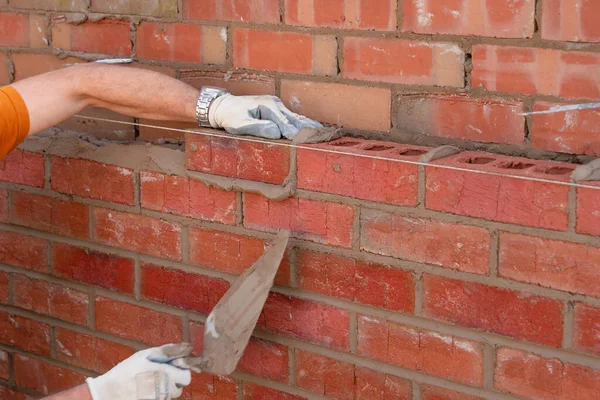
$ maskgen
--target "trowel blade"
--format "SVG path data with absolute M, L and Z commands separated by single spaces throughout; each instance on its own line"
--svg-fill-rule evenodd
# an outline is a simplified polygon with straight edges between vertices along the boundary
M 271 245 L 255 263 L 239 277 L 235 281 L 211 312 L 205 324 L 203 353 L 200 358 L 208 368 L 202 371 L 222 375 L 229 375 L 235 370 L 253 332 L 274 281 L 274 279 L 285 252 L 289 238 L 289 232 L 281 232 Z

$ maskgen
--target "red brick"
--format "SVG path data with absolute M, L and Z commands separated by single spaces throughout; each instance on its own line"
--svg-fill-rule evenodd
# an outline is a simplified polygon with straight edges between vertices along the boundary
M 600 113 L 596 110 L 578 110 L 549 114 L 533 115 L 533 128 L 530 134 L 533 146 L 540 149 L 565 153 L 580 154 L 584 154 L 594 156 L 600 156 L 600 145 L 597 138 L 600 134 Z M 534 106 L 534 111 L 546 111 L 555 106 L 566 105 L 547 102 L 536 102 Z
M 438 33 L 445 34 L 487 36 L 509 38 L 529 38 L 533 36 L 534 28 L 535 0 L 521 0 L 513 2 L 508 2 L 501 0 L 486 1 L 480 0 L 471 1 L 467 0 L 452 0 L 428 2 L 408 1 L 403 2 L 403 10 L 404 16 L 402 30 L 427 34 L 434 34 Z
M 0 272 L 0 303 L 4 304 L 8 304 L 9 300 L 9 283 L 8 274 L 4 272 Z
M 427 316 L 455 323 L 471 328 L 480 329 L 523 340 L 542 344 L 553 347 L 561 347 L 563 335 L 563 317 L 562 313 L 563 305 L 560 301 L 555 300 L 471 282 L 467 282 L 426 274 L 424 281 L 423 313 Z
M 87 0 L 71 0 L 67 2 L 63 0 L 11 0 L 10 3 L 11 7 L 16 8 L 56 11 L 67 11 L 71 12 L 80 11 L 85 11 L 87 8 Z M 99 0 L 103 2 L 107 0 Z
M 130 38 L 130 22 L 122 20 L 106 19 L 97 22 L 87 21 L 79 25 L 62 22 L 59 18 L 58 22 L 53 23 L 52 30 L 52 39 L 53 47 L 66 50 L 115 55 L 128 56 L 132 54 L 132 42 Z
M 577 188 L 577 222 L 576 229 L 578 233 L 600 236 L 600 184 L 596 182 L 583 182 L 584 184 L 597 187 L 597 189 L 583 188 Z
M 166 343 L 174 343 L 182 341 L 182 326 L 181 319 L 176 316 L 131 304 L 103 297 L 96 297 L 95 302 L 95 320 L 97 329 L 106 332 L 130 339 L 141 341 L 149 345 L 156 346 L 162 345 Z
M 349 37 L 344 40 L 344 63 L 342 68 L 344 77 L 348 78 L 379 82 L 386 82 L 407 84 L 464 87 L 464 53 L 457 45 L 442 43 L 422 42 L 399 39 L 389 39 Z
M 191 62 L 202 63 L 201 50 L 201 39 L 202 27 L 195 25 L 178 23 L 174 24 L 162 24 L 149 22 L 145 22 L 140 25 L 137 30 L 137 50 L 139 58 L 145 58 L 169 61 Z
M 71 64 L 86 63 L 82 60 L 74 57 L 69 57 L 62 59 L 55 55 L 22 53 L 13 53 L 12 57 L 14 69 L 14 80 L 17 81 L 21 80 L 44 73 L 64 68 L 63 64 Z
M 33 400 L 36 398 L 27 395 L 21 392 L 18 392 L 14 390 L 12 390 L 5 386 L 0 386 L 0 398 L 10 400 Z
M 289 358 L 288 347 L 268 341 L 252 338 L 249 343 L 239 363 L 238 368 L 240 371 L 279 382 L 288 383 L 289 375 Z
M 523 282 L 530 283 L 565 291 L 600 297 L 600 274 L 597 267 L 600 263 L 600 248 L 579 244 L 503 232 L 500 236 L 499 263 L 499 276 Z
M 542 38 L 546 39 L 555 40 L 581 42 L 600 42 L 600 27 L 598 26 L 596 17 L 600 14 L 600 3 L 593 0 L 585 0 L 576 2 L 568 0 L 544 0 L 541 25 Z
M 10 265 L 41 272 L 49 272 L 48 261 L 48 244 L 46 240 L 39 238 L 24 235 L 14 232 L 0 231 L 0 262 Z
M 137 29 L 137 54 L 139 58 L 167 61 L 193 63 L 220 64 L 224 63 L 226 55 L 225 49 L 226 29 L 221 27 L 202 26 L 180 23 L 165 23 L 143 22 Z
M 100 13 L 119 14 L 145 15 L 159 17 L 176 17 L 178 13 L 178 4 L 177 0 L 137 0 L 133 2 L 132 1 L 112 0 L 94 0 L 91 6 L 91 11 Z
M 424 400 L 485 400 L 481 398 L 457 392 L 447 389 L 429 385 L 421 385 L 421 399 Z
M 13 275 L 12 280 L 13 296 L 14 294 L 13 304 L 18 307 L 33 311 L 37 313 L 82 325 L 87 325 L 88 321 L 88 314 L 89 298 L 88 294 L 83 292 L 37 279 L 32 279 L 23 275 Z
M 225 21 L 242 22 L 263 24 L 267 23 L 276 24 L 280 22 L 279 4 L 279 0 L 235 0 L 231 1 L 217 0 L 184 0 L 184 14 L 187 19 L 198 20 L 208 20 Z
M 363 367 L 357 367 L 355 379 L 355 400 L 362 400 L 378 399 L 385 400 L 408 400 L 412 399 L 412 388 L 410 382 L 392 375 L 379 372 Z
M 333 76 L 337 75 L 337 43 L 334 36 L 312 36 L 306 33 L 266 31 L 250 29 L 233 29 L 233 63 L 236 68 L 243 68 L 304 74 L 326 75 Z M 277 54 L 277 57 L 272 57 L 271 54 Z
M 104 339 L 81 333 L 61 328 L 56 328 L 55 334 L 58 360 L 72 365 L 90 370 L 102 374 L 106 372 L 133 354 L 136 350 L 131 347 L 108 341 Z
M 485 229 L 472 226 L 450 224 L 428 219 L 408 217 L 379 211 L 363 209 L 361 213 L 361 249 L 368 252 L 404 259 L 411 261 L 430 264 L 451 269 L 479 274 L 487 274 L 489 266 L 491 239 L 489 232 Z
M 206 373 L 202 373 L 198 374 L 193 374 L 191 384 L 185 388 L 181 397 L 182 400 L 238 400 L 238 387 L 235 380 L 230 377 L 217 376 Z
M 47 47 L 46 28 L 46 21 L 45 16 L 33 14 L 21 14 L 9 12 L 0 12 L 0 46 L 36 48 L 43 48 Z
M 38 195 L 17 191 L 11 191 L 11 222 L 20 225 L 52 233 L 63 236 L 69 236 L 81 239 L 85 239 L 89 238 L 89 206 L 84 204 Z
M 8 353 L 4 351 L 0 351 L 0 379 L 7 381 L 9 380 L 9 357 Z
M 523 112 L 523 103 L 519 100 L 476 98 L 459 95 L 442 96 L 438 95 L 409 95 L 400 97 L 395 127 L 403 132 L 455 139 L 483 142 L 514 144 L 524 144 L 525 117 L 517 115 Z
M 141 186 L 141 199 L 142 207 L 159 212 L 176 214 L 201 219 L 228 224 L 236 224 L 236 192 L 221 190 L 207 185 L 199 181 L 179 176 L 172 176 L 143 170 L 140 174 Z
M 391 94 L 389 88 L 377 88 L 321 82 L 310 82 L 282 80 L 281 89 L 281 96 L 286 105 L 293 111 L 322 122 L 346 127 L 374 131 L 388 131 L 390 127 Z M 365 105 L 369 103 L 369 113 L 357 113 L 356 111 Z M 322 107 L 322 104 L 327 104 L 327 107 Z
M 258 194 L 244 193 L 244 227 L 264 231 L 271 231 L 285 229 L 291 230 L 294 237 L 319 243 L 348 248 L 352 245 L 354 211 L 352 207 L 340 204 L 300 198 L 293 198 L 279 202 L 270 200 Z
M 555 400 L 568 398 L 579 399 L 594 399 L 600 397 L 600 371 L 574 364 L 561 362 L 560 360 L 546 358 L 520 350 L 503 347 L 497 350 L 495 374 L 494 380 L 496 389 L 501 391 L 536 400 Z
M 0 181 L 30 186 L 40 187 L 44 187 L 44 155 L 40 153 L 35 153 L 18 150 L 14 150 L 6 156 L 0 161 Z
M 173 260 L 181 260 L 182 256 L 181 243 L 181 225 L 164 221 L 141 215 L 128 214 L 111 210 L 95 208 L 94 212 L 95 224 L 95 237 L 99 242 L 109 245 Z
M 457 171 L 441 167 L 427 167 L 426 196 L 426 207 L 429 209 L 514 224 L 564 231 L 568 229 L 569 186 L 490 175 L 473 172 Z M 509 175 L 567 182 L 574 167 L 570 164 L 536 161 L 522 158 L 499 156 L 478 152 L 466 152 L 442 160 L 436 163 L 441 166 L 465 168 L 472 170 Z
M 191 134 L 186 134 L 187 169 L 211 174 L 277 184 L 282 184 L 289 174 L 291 160 L 289 148 L 267 143 L 246 142 L 224 137 L 220 138 Z
M 0 189 L 0 222 L 8 222 L 9 217 L 8 202 L 8 191 L 4 189 Z
M 267 246 L 265 242 L 261 239 L 255 238 L 224 232 L 191 227 L 189 231 L 190 259 L 192 263 L 206 268 L 210 268 L 226 272 L 237 275 L 241 275 L 245 270 L 253 265 L 260 257 L 264 252 Z M 290 262 L 289 257 L 284 256 L 275 279 L 275 284 L 286 286 L 290 286 Z
M 9 83 L 10 83 L 10 75 L 8 62 L 8 58 L 6 54 L 2 52 L 0 52 L 0 85 L 5 85 Z
M 28 352 L 36 353 L 46 356 L 50 356 L 50 326 L 44 323 L 18 316 L 12 315 L 0 311 L 0 343 L 18 348 Z
M 20 386 L 37 391 L 46 395 L 63 391 L 84 383 L 86 376 L 41 360 L 30 358 L 16 353 L 14 361 L 14 365 L 15 383 Z
M 349 325 L 350 321 L 349 312 L 330 306 L 314 302 L 272 293 L 266 303 L 259 321 L 259 325 L 266 329 L 271 331 L 340 350 L 349 350 Z
M 592 53 L 546 49 L 511 47 L 504 47 L 489 45 L 475 45 L 472 52 L 473 60 L 472 87 L 482 87 L 490 91 L 508 92 L 528 94 L 542 94 L 558 96 L 569 98 L 586 98 L 597 99 L 600 95 L 600 78 L 596 73 L 600 60 L 600 54 Z
M 391 31 L 396 29 L 396 1 L 392 0 L 318 0 L 311 2 L 307 2 L 300 0 L 285 0 L 285 20 L 287 24 L 314 27 L 324 27 L 354 29 L 387 30 Z
M 336 360 L 320 355 L 300 350 L 296 350 L 296 362 L 295 366 L 296 384 L 297 387 L 337 400 L 350 400 L 354 399 L 355 372 L 355 366 L 349 363 Z
M 418 166 L 394 161 L 387 161 L 360 157 L 360 155 L 385 157 L 401 160 L 418 161 L 418 155 L 407 156 L 402 154 L 412 151 L 416 154 L 423 154 L 429 149 L 412 146 L 400 146 L 387 142 L 342 139 L 329 144 L 315 145 L 316 149 L 339 151 L 352 154 L 342 155 L 306 149 L 298 149 L 297 161 L 298 165 L 298 187 L 302 189 L 338 194 L 355 198 L 404 206 L 416 206 L 418 193 Z
M 141 266 L 141 294 L 143 298 L 178 307 L 203 313 L 208 314 L 217 303 L 230 286 L 227 281 L 198 274 L 193 274 L 178 270 L 145 263 Z
M 295 395 L 294 395 L 273 389 L 261 386 L 251 382 L 244 382 L 243 393 L 243 399 L 246 400 L 304 400 L 307 398 Z
M 410 313 L 414 312 L 415 296 L 415 285 L 414 278 L 410 272 L 397 269 L 378 264 L 372 264 L 358 260 L 304 250 L 300 250 L 297 257 L 298 283 L 299 288 L 368 305 Z
M 130 205 L 134 205 L 133 170 L 86 160 L 69 158 L 51 157 L 51 184 L 53 190 L 72 195 Z
M 133 294 L 134 286 L 134 260 L 130 258 L 126 258 L 60 243 L 53 243 L 53 274 L 59 277 L 75 281 L 118 291 L 130 294 Z
M 574 330 L 574 348 L 580 351 L 586 352 L 600 357 L 600 308 L 582 303 L 578 303 L 575 307 Z
M 471 385 L 481 386 L 483 378 L 483 351 L 479 343 L 427 330 L 415 328 L 384 320 L 361 316 L 358 322 L 358 346 L 357 351 L 359 355 L 422 372 L 426 374 L 452 380 Z

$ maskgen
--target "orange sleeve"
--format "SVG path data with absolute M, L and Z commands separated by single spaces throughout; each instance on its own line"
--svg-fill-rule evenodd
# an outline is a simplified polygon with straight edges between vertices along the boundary
M 30 128 L 30 124 L 29 113 L 25 103 L 20 94 L 13 88 L 9 86 L 0 87 L 0 160 L 27 138 Z

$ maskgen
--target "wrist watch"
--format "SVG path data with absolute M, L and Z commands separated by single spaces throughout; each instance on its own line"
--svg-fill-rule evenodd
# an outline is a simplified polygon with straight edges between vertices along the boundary
M 201 127 L 211 127 L 209 120 L 209 108 L 213 100 L 223 95 L 228 93 L 226 89 L 221 88 L 217 87 L 207 86 L 206 87 L 202 87 L 199 99 L 198 99 L 196 107 L 196 117 L 197 121 Z

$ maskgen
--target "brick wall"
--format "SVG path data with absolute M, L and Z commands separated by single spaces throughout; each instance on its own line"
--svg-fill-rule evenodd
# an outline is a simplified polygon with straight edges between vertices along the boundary
M 255 334 L 234 377 L 196 375 L 185 399 L 579 399 L 600 397 L 600 224 L 598 191 L 552 184 L 275 146 L 190 135 L 185 140 L 185 152 L 158 146 L 91 145 L 71 139 L 33 138 L 0 163 L 0 398 L 21 399 L 61 390 L 107 370 L 140 347 L 190 339 L 200 352 L 204 319 L 235 276 L 253 263 L 278 229 L 291 229 L 294 236 Z M 198 86 L 223 85 L 237 94 L 277 94 L 293 109 L 328 123 L 413 140 L 425 146 L 347 139 L 318 147 L 413 161 L 439 143 L 459 143 L 464 147 L 561 156 L 560 154 L 599 155 L 600 115 L 596 110 L 523 119 L 517 113 L 600 97 L 600 31 L 595 17 L 600 11 L 593 0 L 489 1 L 409 0 L 152 0 L 0 0 L 0 85 L 69 64 L 97 58 L 135 56 L 137 68 L 150 68 Z M 435 163 L 565 182 L 577 165 L 466 151 Z M 96 121 L 85 117 L 68 120 L 62 127 L 113 139 L 185 139 L 177 133 Z M 83 113 L 133 123 L 135 119 L 91 108 Z
M 524 117 L 517 115 L 524 111 L 539 111 L 564 102 L 579 102 L 600 98 L 600 29 L 597 23 L 600 5 L 594 0 L 157 0 L 128 1 L 124 0 L 1 0 L 0 5 L 0 85 L 59 67 L 63 64 L 99 58 L 133 56 L 138 67 L 155 69 L 195 85 L 219 84 L 238 94 L 278 94 L 292 109 L 322 121 L 353 129 L 383 132 L 417 141 L 433 140 L 437 143 L 459 143 L 466 147 L 503 149 L 528 154 L 558 153 L 600 155 L 600 114 L 596 111 L 573 112 L 548 116 Z M 183 138 L 179 133 L 100 122 L 85 117 L 97 116 L 133 123 L 135 119 L 92 108 L 61 126 L 111 138 L 153 140 L 161 138 Z M 188 127 L 181 124 L 166 124 L 172 127 Z
M 86 376 L 104 372 L 138 348 L 189 339 L 201 351 L 204 318 L 237 276 L 255 261 L 278 229 L 291 229 L 293 238 L 256 331 L 234 377 L 195 376 L 187 399 L 473 399 L 477 398 L 588 399 L 600 397 L 600 275 L 600 235 L 596 192 L 561 185 L 356 157 L 351 154 L 381 156 L 401 161 L 416 161 L 431 148 L 349 138 L 313 147 L 347 152 L 339 155 L 224 138 L 211 138 L 189 133 L 184 150 L 119 144 L 98 147 L 70 138 L 32 138 L 0 163 L 0 386 L 9 397 L 50 393 L 81 382 Z M 433 162 L 440 165 L 566 182 L 576 165 L 465 151 Z M 276 199 L 290 183 L 298 188 Z

